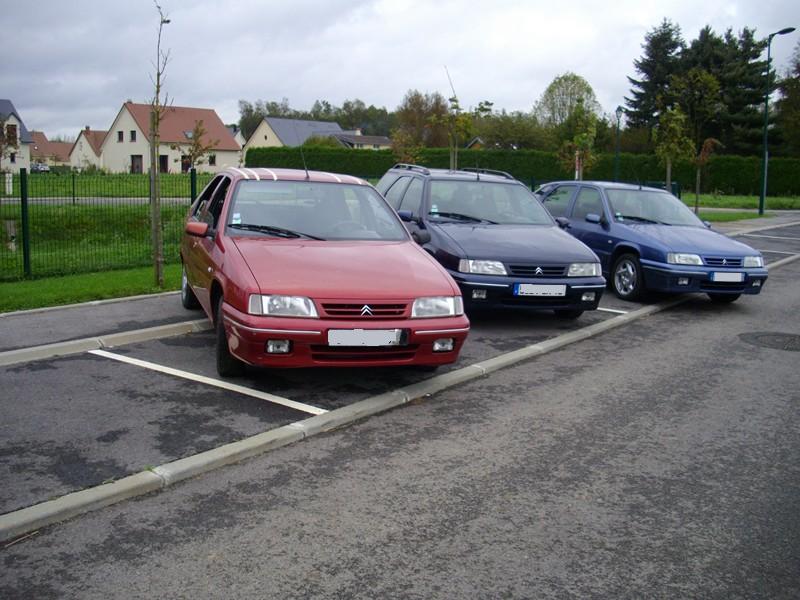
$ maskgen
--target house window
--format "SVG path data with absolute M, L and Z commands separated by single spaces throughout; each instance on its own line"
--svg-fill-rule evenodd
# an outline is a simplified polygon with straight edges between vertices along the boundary
M 9 156 L 11 164 L 16 163 L 16 153 L 12 153 Z
M 130 142 L 136 142 L 136 131 L 134 130 L 130 130 Z
M 210 156 L 209 154 L 209 166 L 216 166 L 216 156 L 215 154 L 211 154 Z
M 124 141 L 124 135 L 123 131 L 118 131 L 117 134 L 117 139 L 118 143 L 120 143 Z
M 9 142 L 16 143 L 18 134 L 17 126 L 13 124 L 7 124 L 6 127 L 6 138 Z

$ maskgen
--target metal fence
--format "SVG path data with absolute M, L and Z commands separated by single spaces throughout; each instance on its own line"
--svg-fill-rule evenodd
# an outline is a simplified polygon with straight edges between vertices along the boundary
M 128 268 L 152 264 L 152 252 L 149 203 L 150 183 L 148 174 L 85 174 L 70 172 L 61 174 L 43 173 L 26 174 L 25 170 L 9 179 L 0 173 L 0 281 Z M 165 263 L 179 261 L 178 248 L 184 219 L 194 193 L 212 179 L 210 174 L 192 172 L 185 174 L 160 174 L 162 225 Z

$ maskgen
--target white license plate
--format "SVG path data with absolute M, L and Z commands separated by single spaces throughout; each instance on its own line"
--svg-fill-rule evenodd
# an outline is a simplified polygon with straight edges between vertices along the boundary
M 536 296 L 559 297 L 565 296 L 566 292 L 566 285 L 549 285 L 527 284 L 516 284 L 514 287 L 514 295 L 521 296 Z
M 381 330 L 373 329 L 349 329 L 347 330 L 328 330 L 328 344 L 331 346 L 369 346 L 371 347 L 400 345 L 401 341 L 402 329 Z
M 711 277 L 712 281 L 717 282 L 742 282 L 744 278 L 744 274 L 740 272 L 713 272 Z

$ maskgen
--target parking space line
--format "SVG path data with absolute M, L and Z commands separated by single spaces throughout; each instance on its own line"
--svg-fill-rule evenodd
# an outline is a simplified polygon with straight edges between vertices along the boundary
M 784 251 L 772 250 L 757 249 L 759 252 L 764 253 L 780 254 L 785 255 L 793 256 L 799 254 L 796 252 L 788 252 Z
M 771 239 L 777 240 L 794 241 L 800 241 L 800 238 L 796 237 L 780 236 L 760 234 L 750 233 L 745 233 L 740 236 L 745 237 L 749 237 Z
M 243 386 L 233 384 L 220 380 L 168 367 L 147 361 L 113 353 L 103 350 L 90 350 L 89 353 L 98 356 L 133 365 L 166 374 L 231 391 L 263 400 L 314 415 L 319 415 L 327 413 L 325 409 L 301 403 Z
M 629 311 L 608 308 L 600 307 L 599 307 L 595 310 L 606 312 L 617 314 L 622 314 L 620 315 L 628 314 Z

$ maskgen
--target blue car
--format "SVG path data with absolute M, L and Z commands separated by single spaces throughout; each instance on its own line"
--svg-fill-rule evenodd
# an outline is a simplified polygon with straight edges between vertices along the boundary
M 751 247 L 711 230 L 709 224 L 703 222 L 677 198 L 663 190 L 639 186 L 597 181 L 575 182 L 550 182 L 537 190 L 536 194 L 548 210 L 569 232 L 596 252 L 613 291 L 620 299 L 637 300 L 648 291 L 706 293 L 713 302 L 732 303 L 743 294 L 759 294 L 768 276 L 762 255 Z
M 576 318 L 585 311 L 596 309 L 605 287 L 598 258 L 590 249 L 561 229 L 524 184 L 503 172 L 474 169 L 451 171 L 398 163 L 377 183 L 377 188 L 397 211 L 411 233 L 447 271 L 460 286 L 467 311 L 489 308 L 519 307 L 553 310 L 558 317 Z

